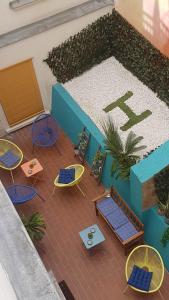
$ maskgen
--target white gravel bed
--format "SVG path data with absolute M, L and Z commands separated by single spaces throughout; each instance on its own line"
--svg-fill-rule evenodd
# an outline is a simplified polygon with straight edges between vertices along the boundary
M 152 114 L 139 123 L 135 125 L 126 131 L 120 130 L 120 126 L 124 125 L 128 119 L 127 115 L 118 107 L 109 112 L 113 119 L 115 124 L 119 129 L 120 134 L 125 142 L 126 137 L 131 130 L 136 134 L 144 137 L 142 143 L 148 147 L 140 152 L 141 156 L 148 151 L 163 143 L 169 139 L 169 110 L 165 103 L 158 98 L 154 92 L 153 92 L 127 70 L 126 70 L 113 56 L 80 76 L 64 84 L 64 86 L 74 99 L 84 111 L 93 121 L 102 132 L 102 128 L 101 124 L 102 120 L 106 120 L 108 114 L 103 111 L 105 107 L 124 95 L 128 91 L 132 91 L 134 95 L 125 102 L 136 114 L 139 114 L 146 110 L 150 110 Z

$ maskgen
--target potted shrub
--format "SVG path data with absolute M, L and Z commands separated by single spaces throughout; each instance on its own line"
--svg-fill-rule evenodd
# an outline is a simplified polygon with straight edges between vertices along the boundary
M 137 155 L 135 153 L 147 147 L 145 146 L 138 146 L 138 145 L 143 138 L 142 136 L 138 136 L 138 137 L 131 131 L 128 135 L 126 140 L 124 144 L 119 134 L 117 129 L 114 125 L 112 120 L 109 116 L 109 118 L 107 122 L 102 124 L 102 127 L 105 134 L 105 148 L 109 151 L 113 158 L 112 167 L 112 174 L 116 174 L 116 178 L 120 178 L 124 180 L 129 179 L 130 173 L 130 168 L 139 161 L 140 157 Z
M 37 212 L 28 217 L 22 216 L 22 218 L 21 218 L 24 225 L 32 241 L 35 242 L 40 241 L 43 237 L 45 233 L 44 229 L 46 229 L 46 226 L 43 217 Z

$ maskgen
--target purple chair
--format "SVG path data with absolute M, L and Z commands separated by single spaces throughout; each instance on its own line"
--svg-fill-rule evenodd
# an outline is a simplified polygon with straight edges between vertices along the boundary
M 32 127 L 32 136 L 33 150 L 34 152 L 34 147 L 35 145 L 41 147 L 50 147 L 54 145 L 58 139 L 59 131 L 58 125 L 54 118 L 49 114 L 44 113 L 40 115 L 34 120 Z

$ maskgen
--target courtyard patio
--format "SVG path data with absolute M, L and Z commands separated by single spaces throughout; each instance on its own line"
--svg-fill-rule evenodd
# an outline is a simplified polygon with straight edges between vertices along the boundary
M 148 299 L 148 295 L 138 294 L 129 288 L 123 295 L 123 291 L 126 286 L 126 281 L 124 272 L 126 259 L 123 249 L 120 244 L 104 221 L 95 215 L 94 205 L 91 200 L 103 192 L 104 188 L 101 184 L 99 187 L 95 180 L 90 174 L 90 169 L 85 163 L 85 172 L 80 185 L 86 195 L 85 198 L 74 186 L 67 189 L 56 189 L 55 193 L 52 197 L 53 186 L 53 182 L 60 168 L 79 162 L 78 158 L 74 157 L 73 146 L 69 140 L 62 131 L 57 145 L 61 153 L 61 156 L 55 146 L 49 149 L 36 148 L 34 154 L 32 154 L 31 127 L 28 126 L 9 135 L 7 138 L 18 145 L 22 150 L 26 159 L 37 158 L 43 167 L 40 180 L 36 181 L 36 187 L 45 200 L 47 201 L 43 202 L 38 198 L 16 207 L 19 214 L 29 215 L 34 212 L 40 212 L 44 217 L 47 228 L 45 236 L 42 241 L 35 245 L 37 250 L 47 270 L 53 272 L 57 281 L 65 280 L 76 300 L 104 300 L 117 299 L 121 300 L 126 299 Z M 93 224 L 97 224 L 103 233 L 105 240 L 95 251 L 91 256 L 83 246 L 78 232 Z M 19 166 L 14 172 L 15 184 L 31 184 L 31 179 L 26 177 Z M 166 271 L 164 282 L 161 289 L 164 299 L 168 299 L 169 295 L 169 277 Z M 11 178 L 9 173 L 0 169 L 0 178 L 5 187 L 11 185 Z M 149 295 L 149 299 L 154 300 L 160 299 L 158 293 L 154 295 Z

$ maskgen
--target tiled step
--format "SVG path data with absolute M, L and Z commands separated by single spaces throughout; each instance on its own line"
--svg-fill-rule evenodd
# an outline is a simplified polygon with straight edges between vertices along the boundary
M 66 300 L 66 299 L 57 281 L 52 270 L 51 269 L 48 273 L 51 280 L 54 284 L 58 293 L 60 297 L 60 300 Z

